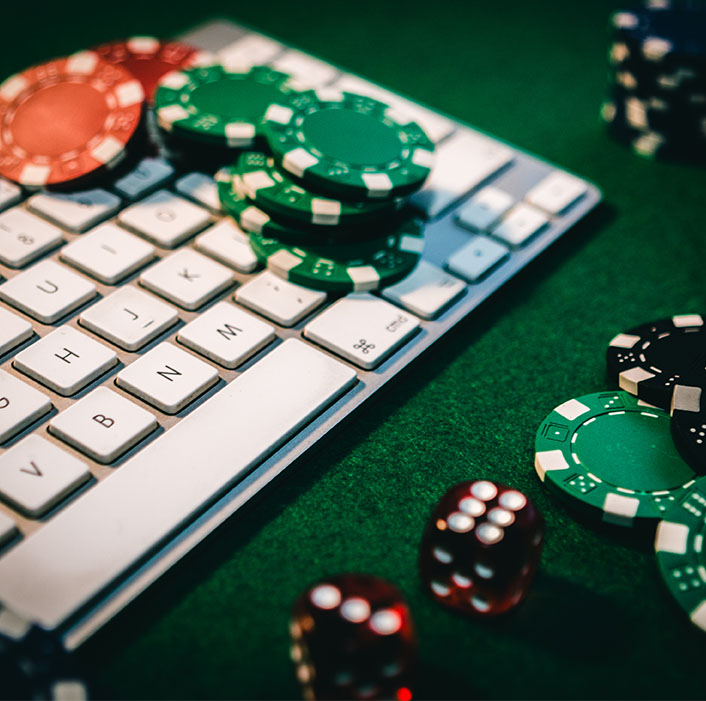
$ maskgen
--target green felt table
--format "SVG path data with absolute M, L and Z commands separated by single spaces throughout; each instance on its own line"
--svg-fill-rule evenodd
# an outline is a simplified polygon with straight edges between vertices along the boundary
M 604 190 L 605 204 L 387 387 L 335 440 L 327 442 L 236 516 L 81 649 L 79 654 L 110 695 L 127 698 L 291 698 L 299 695 L 288 658 L 288 614 L 294 598 L 307 584 L 331 573 L 362 571 L 386 577 L 402 589 L 411 607 L 420 638 L 419 697 L 435 698 L 692 698 L 706 695 L 706 634 L 696 631 L 670 599 L 658 575 L 650 537 L 582 525 L 540 485 L 533 467 L 534 430 L 551 409 L 568 398 L 609 388 L 604 369 L 604 346 L 615 333 L 652 318 L 706 310 L 705 169 L 642 160 L 608 138 L 597 117 L 606 82 L 607 18 L 614 3 L 602 1 L 384 2 L 374 0 L 230 2 L 221 1 L 16 3 L 3 9 L 2 72 L 6 74 L 33 62 L 109 39 L 141 33 L 175 35 L 212 16 L 232 17 L 412 96 L 595 181 Z M 546 516 L 547 534 L 540 572 L 527 599 L 514 613 L 493 621 L 468 620 L 441 609 L 421 589 L 415 565 L 421 532 L 433 504 L 453 483 L 480 476 L 511 484 L 529 494 Z

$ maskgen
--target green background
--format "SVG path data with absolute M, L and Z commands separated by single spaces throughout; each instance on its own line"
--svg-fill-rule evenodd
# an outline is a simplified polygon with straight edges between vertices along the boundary
M 427 103 L 595 181 L 604 190 L 605 204 L 387 387 L 341 434 L 295 466 L 286 478 L 267 490 L 81 649 L 80 655 L 109 694 L 127 698 L 290 698 L 298 694 L 288 659 L 287 620 L 292 600 L 309 583 L 332 572 L 361 571 L 389 578 L 405 592 L 417 624 L 420 646 L 419 696 L 433 698 L 653 698 L 698 697 L 706 694 L 706 635 L 695 630 L 669 598 L 657 572 L 650 538 L 581 525 L 541 487 L 533 468 L 534 432 L 547 413 L 566 399 L 606 388 L 603 348 L 615 333 L 652 318 L 706 310 L 704 169 L 642 160 L 609 139 L 596 118 L 606 83 L 607 18 L 613 3 L 536 1 L 399 3 L 376 0 L 152 3 L 123 0 L 108 2 L 13 3 L 3 8 L 2 74 L 109 39 L 141 33 L 173 35 L 213 16 L 230 16 Z M 481 476 L 506 482 L 528 493 L 547 517 L 547 537 L 540 572 L 527 601 L 509 616 L 491 621 L 468 620 L 441 609 L 420 590 L 416 569 L 418 541 L 433 503 L 455 482 Z

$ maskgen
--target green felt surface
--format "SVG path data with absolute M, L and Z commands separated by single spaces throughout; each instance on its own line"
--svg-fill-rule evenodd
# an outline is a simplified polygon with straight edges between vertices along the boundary
M 287 622 L 290 603 L 307 584 L 331 572 L 362 571 L 386 577 L 401 586 L 411 606 L 420 638 L 420 696 L 432 698 L 692 698 L 706 694 L 706 635 L 695 630 L 671 601 L 658 576 L 650 539 L 581 525 L 540 485 L 533 468 L 534 432 L 541 421 L 559 402 L 605 388 L 604 346 L 615 333 L 652 318 L 706 310 L 704 169 L 643 161 L 609 139 L 596 118 L 605 86 L 608 2 L 527 1 L 402 3 L 377 0 L 151 3 L 125 1 L 101 3 L 14 3 L 3 11 L 2 73 L 120 35 L 178 33 L 211 16 L 231 16 L 412 96 L 597 182 L 607 203 L 396 380 L 335 439 L 296 466 L 296 471 L 239 514 L 79 651 L 102 684 L 119 698 L 286 698 L 298 695 L 288 658 Z M 547 519 L 547 537 L 540 572 L 528 600 L 502 620 L 482 622 L 457 617 L 435 605 L 420 589 L 416 571 L 417 546 L 430 508 L 449 486 L 478 475 L 515 485 L 533 498 Z

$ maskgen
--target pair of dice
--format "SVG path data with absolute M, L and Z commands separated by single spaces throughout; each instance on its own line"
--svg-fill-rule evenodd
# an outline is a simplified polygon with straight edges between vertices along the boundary
M 348 574 L 327 579 L 310 587 L 295 602 L 290 629 L 292 640 L 291 653 L 305 699 L 411 699 L 416 650 L 416 640 L 410 611 L 398 589 L 385 580 L 367 575 Z M 544 534 L 544 519 L 529 499 L 517 490 L 484 479 L 460 483 L 447 492 L 436 506 L 427 525 L 420 550 L 419 569 L 423 586 L 436 601 L 454 610 L 474 616 L 493 616 L 507 611 L 518 604 L 527 592 L 540 558 Z

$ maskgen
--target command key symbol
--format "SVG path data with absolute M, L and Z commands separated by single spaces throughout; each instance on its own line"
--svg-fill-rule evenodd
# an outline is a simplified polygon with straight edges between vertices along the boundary
M 375 348 L 375 344 L 369 343 L 364 339 L 360 339 L 358 343 L 353 345 L 353 349 L 360 350 L 364 354 L 371 352 L 369 351 Z

